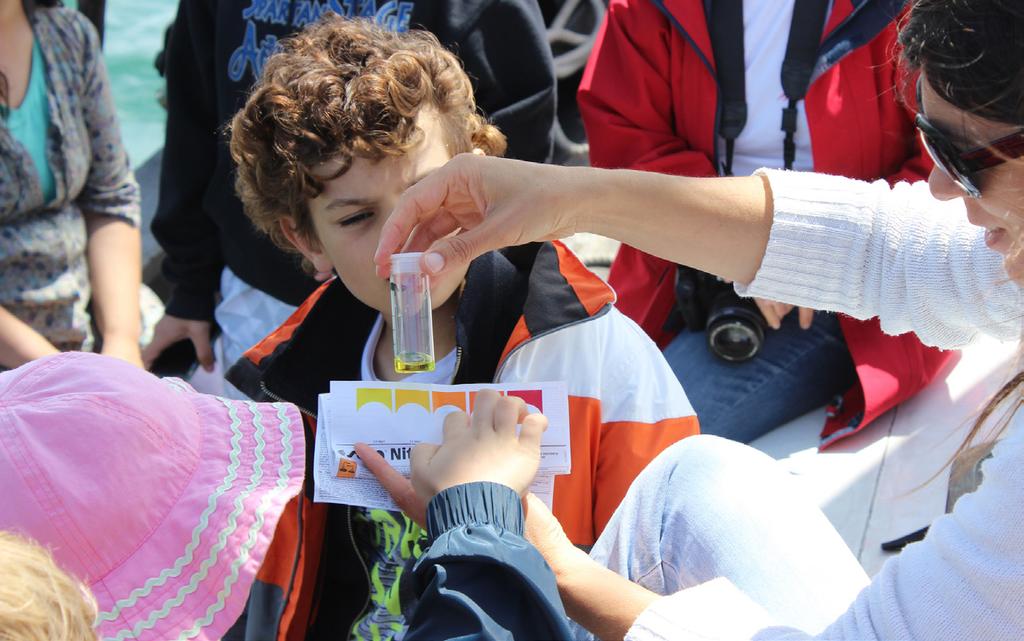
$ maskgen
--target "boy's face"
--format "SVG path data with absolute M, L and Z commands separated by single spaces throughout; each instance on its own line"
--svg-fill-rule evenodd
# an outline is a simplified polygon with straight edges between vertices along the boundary
M 424 135 L 422 142 L 405 155 L 375 162 L 357 157 L 343 175 L 326 182 L 323 192 L 309 203 L 310 216 L 319 245 L 314 246 L 291 229 L 290 222 L 282 221 L 282 227 L 289 238 L 319 272 L 335 271 L 348 289 L 363 303 L 381 312 L 388 321 L 390 317 L 390 303 L 387 284 L 376 275 L 373 258 L 382 226 L 401 194 L 410 186 L 450 160 L 439 118 L 435 112 L 426 109 L 418 115 L 417 123 Z M 459 288 L 466 270 L 458 271 L 431 280 L 431 301 L 434 308 L 441 306 Z M 325 176 L 333 175 L 337 168 L 337 161 L 328 161 L 315 168 L 315 174 Z

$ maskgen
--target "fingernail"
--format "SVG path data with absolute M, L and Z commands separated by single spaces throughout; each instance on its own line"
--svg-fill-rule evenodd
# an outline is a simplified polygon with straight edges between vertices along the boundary
M 444 267 L 445 261 L 442 255 L 436 252 L 429 252 L 424 258 L 424 263 L 427 269 L 431 274 L 435 274 L 441 271 Z

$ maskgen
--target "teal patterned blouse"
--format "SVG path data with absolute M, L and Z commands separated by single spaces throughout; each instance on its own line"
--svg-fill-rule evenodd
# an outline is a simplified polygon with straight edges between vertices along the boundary
M 139 191 L 122 144 L 108 79 L 96 31 L 81 13 L 67 8 L 39 9 L 31 17 L 33 31 L 45 62 L 46 97 L 49 114 L 46 157 L 54 178 L 55 196 L 47 201 L 31 153 L 12 136 L 5 122 L 0 119 L 0 305 L 38 331 L 61 350 L 91 349 L 93 338 L 87 308 L 91 295 L 86 256 L 85 212 L 121 218 L 137 226 L 140 222 Z
M 53 174 L 46 159 L 47 138 L 49 127 L 49 116 L 45 72 L 45 63 L 39 43 L 35 41 L 32 49 L 31 70 L 27 90 L 22 102 L 18 107 L 9 109 L 6 118 L 6 123 L 14 138 L 24 146 L 30 155 L 39 178 L 45 201 L 53 200 L 56 194 Z

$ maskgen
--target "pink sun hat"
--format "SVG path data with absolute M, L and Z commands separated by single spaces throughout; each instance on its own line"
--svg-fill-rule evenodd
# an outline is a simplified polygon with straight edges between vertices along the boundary
M 10 530 L 43 544 L 63 569 L 90 586 L 98 603 L 97 630 L 101 639 L 220 639 L 242 613 L 250 588 L 286 503 L 300 491 L 304 473 L 304 433 L 300 415 L 292 405 L 233 401 L 200 394 L 179 379 L 160 379 L 123 361 L 88 353 L 66 353 L 38 360 L 0 375 L 0 530 Z

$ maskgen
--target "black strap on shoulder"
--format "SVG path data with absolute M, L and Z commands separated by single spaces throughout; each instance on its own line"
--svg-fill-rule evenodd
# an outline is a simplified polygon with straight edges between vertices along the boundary
M 745 63 L 743 13 L 743 0 L 709 0 L 709 28 L 720 92 L 721 109 L 718 132 L 725 142 L 726 153 L 721 171 L 723 175 L 731 175 L 735 142 L 747 122 L 747 106 L 745 96 Z M 813 73 L 830 0 L 795 0 L 793 15 L 781 77 L 783 90 L 789 102 L 783 111 L 782 129 L 785 133 L 784 150 L 784 167 L 791 170 L 795 160 L 795 134 L 797 126 L 797 105 L 805 96 Z
M 792 169 L 795 159 L 795 134 L 797 127 L 797 105 L 806 95 L 814 69 L 828 7 L 830 0 L 795 0 L 793 17 L 781 74 L 781 82 L 783 90 L 789 102 L 783 113 L 781 129 L 785 132 L 784 151 L 785 170 Z
M 721 112 L 718 132 L 725 142 L 725 159 L 721 169 L 722 175 L 731 176 L 735 141 L 744 129 L 747 118 L 747 106 L 745 96 L 745 61 L 743 11 L 743 0 L 711 0 L 709 30 L 716 69 L 720 87 Z

